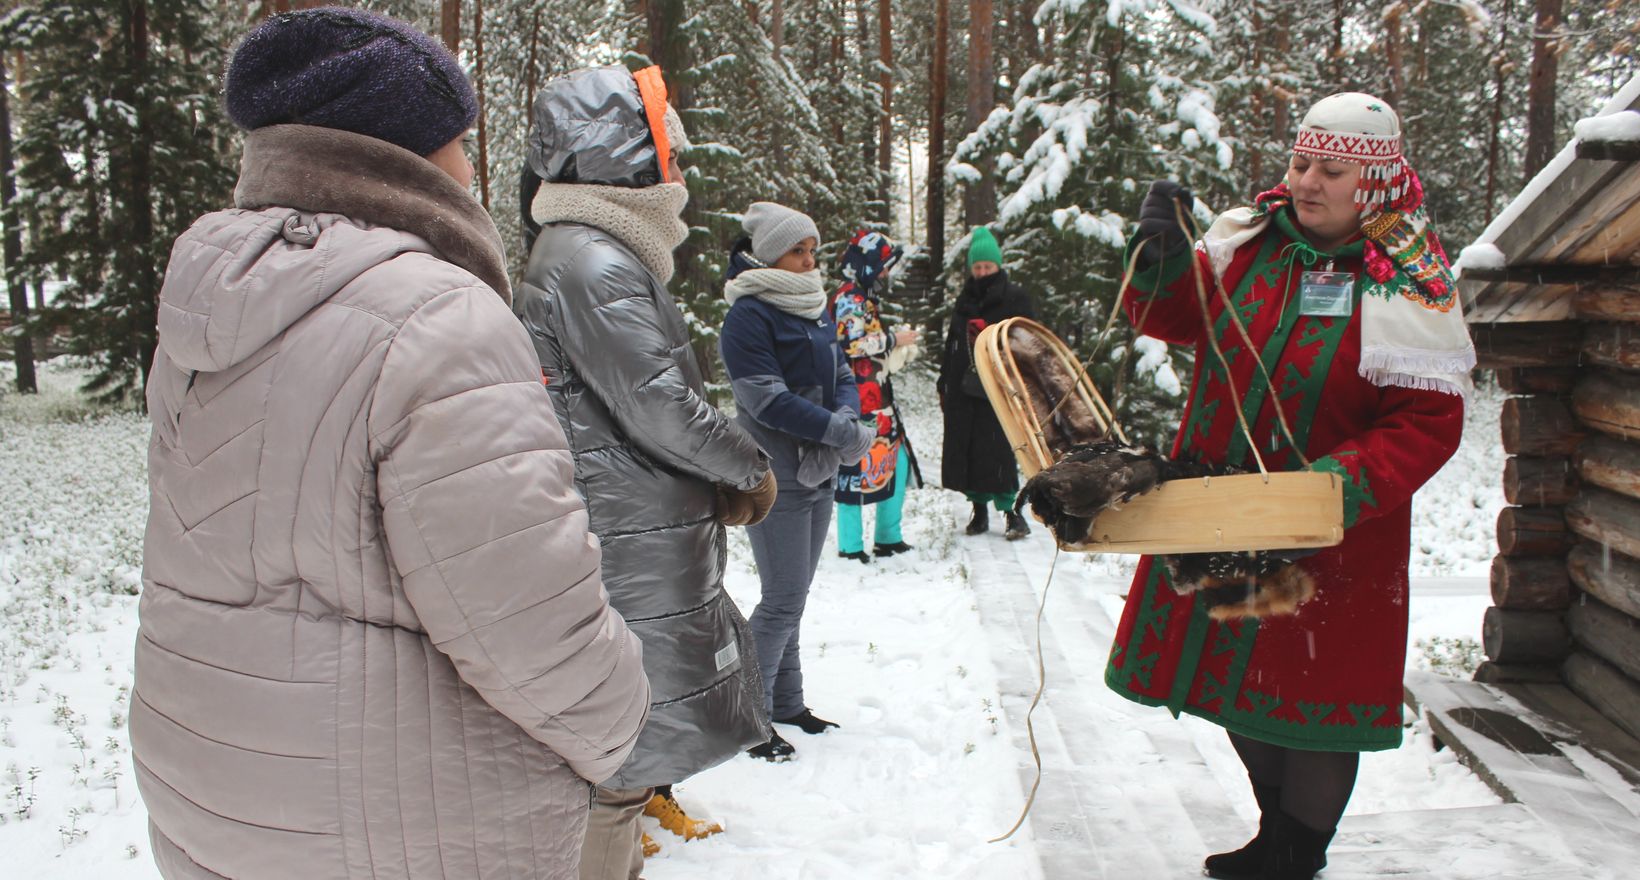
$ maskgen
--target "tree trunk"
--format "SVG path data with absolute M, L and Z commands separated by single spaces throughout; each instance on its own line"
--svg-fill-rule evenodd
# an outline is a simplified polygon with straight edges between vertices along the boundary
M 25 331 L 30 314 L 28 290 L 21 273 L 21 239 L 18 216 L 13 206 L 16 197 L 15 172 L 7 75 L 4 58 L 0 54 L 0 222 L 4 227 L 3 251 L 4 273 L 14 330 L 13 344 L 16 373 L 15 386 L 20 393 L 37 393 L 33 340 Z
M 1499 179 L 1503 120 L 1508 72 L 1511 67 L 1508 52 L 1509 41 L 1508 24 L 1513 14 L 1513 0 L 1503 0 L 1503 4 L 1498 13 L 1498 38 L 1491 61 L 1493 68 L 1493 93 L 1489 117 L 1486 182 L 1487 191 L 1485 207 L 1487 216 L 1493 216 L 1499 207 L 1497 200 L 1501 183 Z
M 1608 284 L 1580 289 L 1573 297 L 1573 310 L 1580 319 L 1632 322 L 1640 321 L 1640 285 Z
M 1581 536 L 1632 558 L 1640 558 L 1640 501 L 1597 489 L 1586 489 L 1574 502 L 1565 508 L 1564 519 L 1570 530 Z
M 1576 367 L 1521 367 L 1496 370 L 1495 374 L 1500 388 L 1508 393 L 1519 395 L 1542 394 L 1564 394 L 1571 391 L 1578 375 Z
M 890 190 L 892 171 L 893 134 L 892 99 L 894 80 L 893 71 L 891 15 L 892 6 L 891 0 L 878 0 L 879 37 L 878 42 L 880 70 L 879 79 L 881 94 L 881 113 L 879 124 L 877 165 L 878 169 L 878 193 L 882 208 L 881 221 L 886 224 L 892 217 Z
M 1562 508 L 1548 508 L 1504 507 L 1499 513 L 1497 528 L 1499 549 L 1503 555 L 1511 557 L 1552 556 L 1558 557 L 1566 554 L 1573 544 L 1573 537 L 1568 533 Z
M 1632 679 L 1640 679 L 1640 622 L 1597 601 L 1585 601 L 1573 605 L 1567 612 L 1567 625 L 1576 641 L 1585 649 L 1612 664 Z
M 943 287 L 938 280 L 943 277 L 945 256 L 945 211 L 944 138 L 949 22 L 949 0 L 935 0 L 936 7 L 934 48 L 931 60 L 927 186 L 927 206 L 925 221 L 930 262 L 929 270 L 934 282 L 931 286 L 931 297 L 941 296 Z
M 1544 611 L 1564 609 L 1572 601 L 1571 579 L 1564 558 L 1515 558 L 1499 555 L 1494 558 L 1490 571 L 1490 590 L 1495 606 L 1513 610 L 1535 610 Z
M 1576 465 L 1579 475 L 1588 484 L 1610 490 L 1632 498 L 1640 499 L 1640 446 L 1610 437 L 1598 435 L 1587 439 L 1578 450 Z
M 478 175 L 480 186 L 480 202 L 487 212 L 490 208 L 490 196 L 487 136 L 485 60 L 483 33 L 484 23 L 483 0 L 474 0 L 474 32 L 475 72 L 474 76 L 478 109 L 477 128 Z
M 1546 458 L 1512 456 L 1506 460 L 1503 484 L 1506 501 L 1512 505 L 1547 506 L 1559 506 L 1570 502 L 1578 492 L 1579 481 L 1569 459 L 1564 457 Z
M 1584 434 L 1561 398 L 1548 396 L 1510 397 L 1504 401 L 1500 417 L 1503 447 L 1508 454 L 1544 457 L 1567 456 L 1575 452 Z
M 1531 68 L 1528 81 L 1527 138 L 1523 170 L 1525 181 L 1532 178 L 1552 159 L 1556 144 L 1555 132 L 1558 62 L 1560 49 L 1559 32 L 1561 26 L 1563 0 L 1535 0 L 1536 7 Z
M 461 31 L 461 0 L 441 0 L 440 13 L 440 34 L 443 42 L 450 52 L 455 55 L 459 55 Z
M 1388 93 L 1384 97 L 1392 107 L 1401 108 L 1403 104 L 1402 98 L 1405 92 L 1405 83 L 1403 51 L 1403 16 L 1406 8 L 1401 4 L 1393 4 L 1384 11 L 1383 22 L 1385 30 L 1384 48 L 1385 56 L 1385 71 L 1388 87 Z
M 1603 433 L 1632 441 L 1640 441 L 1640 379 L 1610 373 L 1596 373 L 1581 380 L 1574 389 L 1572 397 L 1572 410 L 1581 422 Z
M 131 239 L 140 258 L 136 270 L 141 310 L 136 337 L 138 365 L 144 388 L 157 346 L 158 299 L 160 291 L 159 274 L 153 260 L 149 257 L 153 238 L 152 155 L 154 136 L 149 101 L 134 94 L 131 98 L 137 114 L 137 143 L 132 145 L 131 166 L 129 170 Z M 149 51 L 147 0 L 130 0 L 129 37 L 132 76 L 138 82 L 147 82 Z
M 773 48 L 774 56 L 777 61 L 783 59 L 784 34 L 784 0 L 772 0 L 770 19 L 770 38 Z
M 863 127 L 861 144 L 862 152 L 862 169 L 875 167 L 878 155 L 877 138 L 881 122 L 870 120 Z M 858 41 L 862 58 L 870 58 L 869 49 L 871 42 L 871 32 L 868 14 L 866 8 L 866 0 L 853 0 Z M 873 193 L 879 189 L 874 186 Z
M 1561 613 L 1544 611 L 1512 611 L 1490 606 L 1484 613 L 1482 639 L 1485 652 L 1490 659 L 1499 663 L 1544 663 L 1557 661 L 1566 656 L 1571 646 L 1570 636 Z
M 1570 689 L 1633 736 L 1640 737 L 1640 684 L 1625 676 L 1614 667 L 1586 652 L 1574 651 L 1566 660 L 1562 667 L 1562 673 Z
M 967 67 L 967 95 L 965 125 L 966 133 L 972 133 L 983 123 L 995 105 L 994 18 L 993 0 L 969 0 L 969 51 Z M 964 223 L 970 228 L 990 223 L 996 216 L 995 184 L 991 161 L 987 160 L 978 165 L 981 180 L 964 188 Z
M 1484 369 L 1515 367 L 1554 367 L 1574 363 L 1581 352 L 1583 325 L 1576 321 L 1476 324 L 1470 328 L 1480 367 Z
M 1567 559 L 1568 573 L 1578 588 L 1608 605 L 1634 617 L 1640 617 L 1640 562 L 1595 543 L 1582 541 L 1572 550 Z

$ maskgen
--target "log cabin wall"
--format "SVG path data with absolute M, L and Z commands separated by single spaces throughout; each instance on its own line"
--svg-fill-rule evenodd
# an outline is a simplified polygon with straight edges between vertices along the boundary
M 1481 366 L 1495 370 L 1499 386 L 1508 393 L 1500 420 L 1506 460 L 1503 481 L 1507 503 L 1498 520 L 1498 552 L 1491 569 L 1492 606 L 1483 620 L 1483 643 L 1488 659 L 1475 674 L 1478 681 L 1493 682 L 1562 682 L 1630 733 L 1640 738 L 1640 289 L 1603 287 L 1582 289 L 1573 300 L 1575 320 L 1474 326 Z

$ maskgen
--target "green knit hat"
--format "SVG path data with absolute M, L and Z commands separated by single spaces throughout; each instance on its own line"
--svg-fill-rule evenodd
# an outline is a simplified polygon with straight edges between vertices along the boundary
M 989 261 L 1001 265 L 1002 261 L 1002 253 L 1000 247 L 991 231 L 985 225 L 973 228 L 967 258 L 967 264 L 970 268 L 977 262 Z

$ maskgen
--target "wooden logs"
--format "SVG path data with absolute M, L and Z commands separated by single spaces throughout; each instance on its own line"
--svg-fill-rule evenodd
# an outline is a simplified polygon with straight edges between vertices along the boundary
M 1640 321 L 1640 286 L 1615 284 L 1590 285 L 1580 289 L 1573 299 L 1573 311 L 1581 318 L 1591 320 L 1626 321 Z
M 1571 605 L 1566 614 L 1566 625 L 1578 645 L 1608 662 L 1632 679 L 1640 679 L 1640 621 L 1591 599 L 1585 599 Z
M 1583 430 L 1562 400 L 1551 396 L 1512 397 L 1504 401 L 1500 418 L 1504 450 L 1509 454 L 1542 457 L 1568 456 L 1575 451 L 1583 436 Z
M 1578 374 L 1576 367 L 1522 367 L 1497 370 L 1495 374 L 1500 388 L 1511 394 L 1563 394 L 1571 391 Z
M 1558 322 L 1482 323 L 1472 324 L 1470 329 L 1477 353 L 1479 367 L 1490 369 L 1514 367 L 1558 366 L 1574 362 L 1581 350 L 1583 325 L 1575 320 Z
M 1575 466 L 1582 480 L 1590 484 L 1633 498 L 1640 498 L 1640 446 L 1597 434 L 1585 440 L 1575 457 Z
M 1555 662 L 1564 657 L 1570 648 L 1571 639 L 1561 613 L 1546 611 L 1520 611 L 1491 607 L 1486 610 L 1483 620 L 1482 641 L 1487 656 L 1495 662 L 1506 664 L 1527 664 Z
M 1499 555 L 1494 558 L 1490 572 L 1491 594 L 1495 606 L 1505 609 L 1547 611 L 1564 609 L 1571 601 L 1572 596 L 1570 576 L 1564 559 L 1559 557 L 1539 558 L 1515 558 Z
M 1571 548 L 1573 540 L 1567 529 L 1561 508 L 1505 507 L 1500 511 L 1497 530 L 1500 552 L 1506 556 L 1562 556 Z
M 1600 601 L 1633 617 L 1640 618 L 1640 562 L 1595 543 L 1579 542 L 1566 559 L 1567 573 L 1577 587 Z
M 1474 681 L 1490 684 L 1523 683 L 1542 684 L 1561 684 L 1560 671 L 1554 665 L 1529 665 L 1501 664 L 1490 661 L 1483 661 L 1477 668 L 1473 677 Z
M 1570 688 L 1587 702 L 1633 736 L 1640 737 L 1640 685 L 1606 662 L 1583 651 L 1575 651 L 1566 660 L 1562 667 L 1562 674 Z
M 1634 558 L 1640 558 L 1640 501 L 1599 489 L 1585 489 L 1564 511 L 1565 524 L 1574 533 Z
M 1505 497 L 1509 504 L 1535 506 L 1564 505 L 1575 497 L 1579 484 L 1578 475 L 1568 458 L 1509 457 L 1505 463 L 1503 484 Z M 1635 476 L 1640 480 L 1640 471 Z
M 1611 373 L 1594 372 L 1582 379 L 1574 388 L 1572 399 L 1572 411 L 1582 423 L 1603 433 L 1640 442 L 1640 377 L 1629 377 Z
M 1588 324 L 1583 343 L 1583 352 L 1586 362 L 1628 370 L 1640 370 L 1640 325 L 1601 322 Z

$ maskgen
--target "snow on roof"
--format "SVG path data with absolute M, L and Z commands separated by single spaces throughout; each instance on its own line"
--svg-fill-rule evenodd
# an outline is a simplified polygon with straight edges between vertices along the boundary
M 1577 140 L 1585 142 L 1594 141 L 1640 141 L 1640 112 L 1632 110 L 1625 110 L 1608 116 L 1597 116 L 1584 119 L 1576 123 L 1574 130 Z
M 1491 222 L 1470 247 L 1464 248 L 1453 268 L 1460 277 L 1464 268 L 1501 268 L 1507 265 L 1508 256 L 1496 247 L 1496 240 L 1574 163 L 1578 141 L 1589 140 L 1640 139 L 1640 131 L 1629 138 L 1613 138 L 1607 132 L 1612 129 L 1623 131 L 1640 130 L 1640 115 L 1628 109 L 1640 100 L 1640 76 L 1635 76 L 1594 116 L 1580 121 L 1574 130 L 1575 136 L 1521 191 Z M 1491 250 L 1477 249 L 1476 245 L 1492 245 Z M 1488 266 L 1472 261 L 1481 259 L 1487 260 Z

